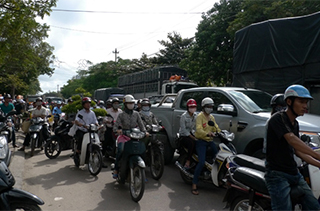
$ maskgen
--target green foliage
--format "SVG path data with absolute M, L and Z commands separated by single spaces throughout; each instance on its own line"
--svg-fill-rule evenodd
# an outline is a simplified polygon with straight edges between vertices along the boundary
M 23 1 L 9 0 L 0 2 L 0 80 L 0 92 L 9 92 L 14 95 L 16 91 L 20 94 L 25 94 L 29 91 L 33 93 L 41 90 L 38 84 L 38 76 L 42 74 L 52 75 L 54 69 L 48 66 L 53 62 L 54 56 L 52 55 L 53 47 L 43 41 L 48 36 L 47 33 L 50 27 L 45 24 L 42 25 L 35 21 L 37 17 L 43 18 L 45 15 L 49 15 L 51 8 L 56 5 L 56 0 L 40 1 L 27 0 Z
M 107 115 L 107 111 L 105 109 L 101 108 L 97 108 L 93 109 L 93 110 L 97 117 L 100 116 L 106 116 Z

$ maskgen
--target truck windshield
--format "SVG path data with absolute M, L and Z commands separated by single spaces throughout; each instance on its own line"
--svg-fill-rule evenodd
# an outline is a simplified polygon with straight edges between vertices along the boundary
M 270 101 L 272 97 L 271 95 L 264 92 L 252 90 L 233 90 L 235 91 L 230 91 L 230 94 L 239 102 L 242 107 L 248 111 L 253 113 L 266 112 L 271 112 Z

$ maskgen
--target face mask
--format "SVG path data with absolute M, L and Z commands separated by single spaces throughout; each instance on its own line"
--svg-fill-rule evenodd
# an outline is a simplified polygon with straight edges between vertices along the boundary
M 38 106 L 42 105 L 42 103 L 40 102 L 36 102 L 37 107 Z
M 113 108 L 116 109 L 117 109 L 121 106 L 118 104 L 113 104 Z
M 196 108 L 189 108 L 189 112 L 192 113 L 196 112 Z
M 150 107 L 148 106 L 142 106 L 142 110 L 145 111 L 149 111 L 150 109 Z
M 210 114 L 213 110 L 213 108 L 204 108 L 205 113 Z
M 127 108 L 130 110 L 133 110 L 134 106 L 134 104 L 127 104 Z

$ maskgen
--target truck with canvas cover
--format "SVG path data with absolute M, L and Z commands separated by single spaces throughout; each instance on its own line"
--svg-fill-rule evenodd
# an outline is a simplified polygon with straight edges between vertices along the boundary
M 316 104 L 320 99 L 320 27 L 320 12 L 305 16 L 268 20 L 263 22 L 252 24 L 236 32 L 233 53 L 233 86 L 253 88 L 262 90 L 272 94 L 283 93 L 287 87 L 293 84 L 301 84 L 308 88 L 314 98 L 310 105 L 310 113 L 320 114 L 320 107 Z

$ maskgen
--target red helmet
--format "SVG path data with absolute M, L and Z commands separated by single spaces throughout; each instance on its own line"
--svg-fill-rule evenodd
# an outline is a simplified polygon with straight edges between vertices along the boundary
M 193 99 L 189 99 L 187 102 L 187 107 L 196 107 L 197 105 L 196 101 Z
M 82 105 L 83 105 L 87 102 L 91 103 L 91 99 L 89 97 L 86 97 L 82 98 Z

